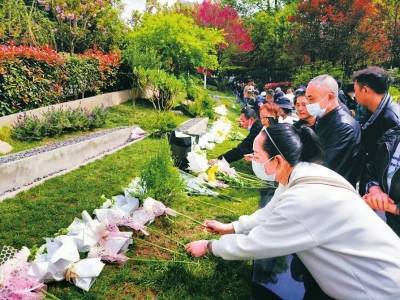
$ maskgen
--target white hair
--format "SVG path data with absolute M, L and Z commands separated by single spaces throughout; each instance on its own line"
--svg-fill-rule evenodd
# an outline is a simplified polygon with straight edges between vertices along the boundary
M 308 83 L 315 85 L 327 88 L 328 89 L 332 92 L 334 93 L 336 99 L 338 99 L 339 89 L 337 81 L 331 76 L 326 74 L 315 77 Z

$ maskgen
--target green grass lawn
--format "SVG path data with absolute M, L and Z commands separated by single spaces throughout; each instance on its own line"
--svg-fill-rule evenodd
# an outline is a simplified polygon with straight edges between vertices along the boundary
M 194 262 L 199 264 L 162 263 L 148 263 L 131 260 L 121 267 L 107 264 L 88 294 L 66 282 L 49 284 L 49 291 L 62 299 L 245 299 L 249 299 L 251 266 L 250 262 L 229 262 L 209 256 L 201 259 L 195 259 L 187 256 L 182 246 L 161 235 L 153 233 L 148 240 L 183 254 L 173 257 L 167 252 L 146 244 L 137 239 L 138 235 L 134 233 L 134 243 L 127 255 L 134 258 L 150 258 L 166 260 L 173 259 Z M 152 138 L 147 138 L 106 157 L 62 176 L 51 179 L 34 188 L 0 204 L 0 245 L 10 245 L 15 247 L 41 245 L 44 237 L 51 236 L 61 228 L 68 226 L 84 210 L 91 212 L 102 204 L 101 195 L 111 196 L 120 193 L 133 177 L 138 175 L 144 162 L 158 151 L 158 147 L 163 140 Z M 242 198 L 242 202 L 235 202 L 206 197 L 191 198 L 186 196 L 174 200 L 171 207 L 200 221 L 206 218 L 214 218 L 227 222 L 237 219 L 240 215 L 254 212 L 258 203 L 258 192 L 253 190 L 230 190 L 225 193 L 238 198 Z M 202 231 L 200 226 L 182 217 L 177 217 L 170 221 L 162 217 L 148 227 L 157 229 L 183 243 L 198 239 L 213 238 L 213 236 Z M 152 124 L 146 124 L 146 120 L 154 111 L 143 109 L 137 106 L 132 108 L 128 103 L 112 109 L 107 126 L 138 124 L 147 129 Z M 211 159 L 233 147 L 237 142 L 227 141 L 208 153 Z M 250 165 L 241 161 L 233 164 L 239 171 L 250 172 Z M 237 213 L 233 213 L 195 201 L 196 199 L 228 208 Z M 238 114 L 232 113 L 229 118 L 235 118 Z M 138 110 L 134 115 L 131 110 Z

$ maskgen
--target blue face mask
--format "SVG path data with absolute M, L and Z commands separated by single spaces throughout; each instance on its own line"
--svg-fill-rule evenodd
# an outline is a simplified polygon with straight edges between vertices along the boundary
M 322 109 L 319 103 L 317 101 L 316 103 L 308 104 L 306 106 L 307 111 L 313 116 L 316 117 L 321 117 L 325 114 L 326 110 L 326 108 Z
M 255 175 L 260 179 L 266 181 L 276 181 L 276 175 L 275 173 L 271 174 L 267 174 L 264 167 L 267 162 L 273 159 L 273 157 L 267 161 L 263 163 L 256 162 L 253 158 L 252 163 L 252 168 Z

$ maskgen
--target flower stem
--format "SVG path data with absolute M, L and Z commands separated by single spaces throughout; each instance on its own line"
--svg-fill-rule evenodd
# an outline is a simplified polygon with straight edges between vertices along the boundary
M 191 216 L 186 215 L 175 210 L 174 210 L 177 214 L 182 216 L 194 222 L 195 223 L 200 225 L 203 226 L 203 223 L 190 217 Z
M 200 203 L 216 207 L 220 209 L 228 211 L 235 214 L 239 214 L 238 213 L 234 211 L 220 206 L 207 202 L 199 200 L 193 197 L 188 197 L 191 199 Z
M 186 254 L 177 252 L 178 251 L 174 251 L 165 247 L 160 246 L 144 239 L 137 239 L 155 247 L 166 251 L 177 255 L 185 255 L 186 257 Z
M 180 245 L 184 247 L 186 245 L 182 243 L 181 242 L 176 240 L 165 234 L 161 232 L 160 231 L 153 228 L 148 228 L 150 227 L 146 228 L 151 230 L 150 231 L 156 232 L 155 233 L 163 236 Z
M 149 259 L 131 258 L 128 259 L 130 260 L 144 262 L 155 262 L 160 263 L 158 262 L 165 263 L 175 263 L 190 264 L 194 264 L 199 265 L 199 262 L 188 261 L 170 260 L 165 260 Z
M 227 195 L 221 194 L 219 194 L 218 197 L 222 199 L 226 199 L 231 200 L 238 202 L 242 202 L 242 200 L 238 198 Z
M 45 297 L 47 297 L 51 299 L 57 300 L 61 300 L 61 299 L 50 293 L 43 289 L 40 291 L 47 296 Z

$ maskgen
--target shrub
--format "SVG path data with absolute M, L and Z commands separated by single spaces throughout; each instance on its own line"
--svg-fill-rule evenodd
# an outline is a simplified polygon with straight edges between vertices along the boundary
M 310 80 L 319 75 L 328 74 L 332 76 L 337 80 L 343 80 L 344 76 L 344 70 L 339 66 L 334 66 L 332 63 L 324 61 L 319 61 L 309 65 L 305 65 L 299 68 L 294 75 L 293 80 L 293 85 L 296 86 L 302 85 L 306 85 Z
M 44 113 L 42 122 L 43 134 L 45 136 L 49 136 L 49 137 L 62 135 L 61 134 L 71 128 L 71 124 L 68 118 L 68 117 L 67 113 L 61 110 L 57 110 L 59 111 L 52 109 L 54 110 L 49 110 L 48 112 Z
M 47 136 L 48 137 L 58 136 L 65 133 L 76 131 L 88 131 L 86 130 L 102 127 L 105 123 L 107 112 L 102 108 L 95 108 L 92 112 L 88 112 L 80 108 L 75 110 L 50 110 L 43 115 L 42 120 L 35 116 L 25 116 L 19 119 L 12 129 L 12 136 L 14 139 L 26 141 L 40 140 Z
M 105 125 L 108 113 L 107 110 L 104 109 L 100 107 L 97 107 L 90 113 L 89 118 L 89 124 L 91 128 L 99 128 Z
M 120 87 L 117 82 L 120 56 L 115 53 L 106 54 L 98 51 L 88 51 L 80 55 L 62 55 L 47 47 L 35 47 L 8 45 L 0 45 L 0 116 L 66 101 L 72 98 L 83 97 L 85 93 L 96 94 L 113 90 L 116 86 Z
M 148 120 L 148 123 L 151 124 L 150 128 L 153 132 L 153 136 L 160 137 L 165 136 L 175 129 L 176 129 L 179 123 L 177 118 L 175 114 L 172 112 L 161 112 L 157 114 L 152 118 Z
M 43 123 L 35 116 L 26 116 L 19 119 L 16 124 L 14 124 L 12 131 L 12 138 L 19 140 L 26 141 L 31 141 L 40 140 L 44 137 L 44 132 Z
M 140 174 L 141 179 L 146 183 L 146 196 L 154 198 L 161 201 L 166 205 L 170 205 L 173 199 L 182 195 L 184 186 L 178 170 L 174 166 L 169 147 L 166 141 L 162 141 L 160 144 L 160 148 L 157 154 L 146 162 L 145 163 Z
M 137 85 L 144 95 L 149 94 L 148 99 L 152 104 L 154 108 L 160 111 L 163 110 L 170 110 L 176 105 L 175 98 L 179 94 L 185 89 L 182 82 L 174 76 L 162 70 L 158 69 L 145 69 L 140 67 L 134 70 Z
M 66 114 L 70 123 L 70 130 L 73 131 L 85 131 L 89 129 L 90 128 L 89 119 L 88 117 L 89 113 L 83 109 L 73 109 L 75 110 L 70 110 L 66 111 Z
M 82 57 L 77 55 L 71 55 L 65 65 L 64 69 L 65 73 L 64 96 L 65 97 L 73 96 L 75 100 L 80 96 L 84 97 L 85 92 L 100 93 L 100 88 L 102 84 L 100 84 L 100 77 L 99 64 L 96 59 Z
M 194 91 L 193 96 L 194 100 L 193 103 L 189 104 L 188 108 L 190 112 L 196 116 L 213 118 L 214 116 L 214 102 L 212 98 L 211 98 L 206 90 L 198 86 L 194 88 Z
M 47 63 L 30 59 L 22 59 L 18 58 L 12 61 L 0 61 L 0 101 L 2 102 L 0 114 L 4 115 L 24 110 L 27 110 L 47 105 L 56 103 L 61 100 L 62 94 L 60 70 L 59 66 L 46 64 Z

